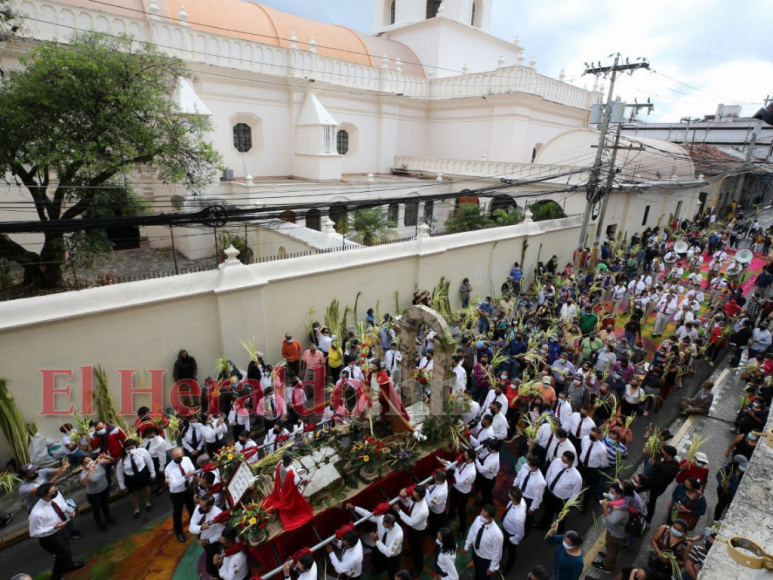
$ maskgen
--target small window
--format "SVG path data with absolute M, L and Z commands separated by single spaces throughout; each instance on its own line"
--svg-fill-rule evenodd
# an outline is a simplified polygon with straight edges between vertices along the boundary
M 337 133 L 337 150 L 339 155 L 345 155 L 349 150 L 349 136 L 347 131 L 343 130 L 339 130 Z
M 643 218 L 641 226 L 646 226 L 647 224 L 648 217 L 650 210 L 651 205 L 647 205 L 645 209 Z
M 442 3 L 442 0 L 428 0 L 427 2 L 426 19 L 436 18 L 437 14 L 439 8 Z
M 296 223 L 296 219 L 295 212 L 291 210 L 286 210 L 280 214 L 279 219 L 286 222 L 294 224 Z
M 399 217 L 399 204 L 393 203 L 388 205 L 388 221 L 392 222 L 397 224 Z
M 249 152 L 252 148 L 252 130 L 250 126 L 245 123 L 237 123 L 233 128 L 233 137 L 234 147 L 240 152 Z
M 392 0 L 390 10 L 390 24 L 395 24 L 396 18 L 396 0 Z
M 418 223 L 418 201 L 410 201 L 405 204 L 404 226 L 416 226 Z
M 316 209 L 310 209 L 306 214 L 305 220 L 305 224 L 307 228 L 319 231 L 321 231 L 321 214 L 320 210 Z
M 434 205 L 434 201 L 425 201 L 424 208 L 424 219 L 426 223 L 431 223 L 433 217 Z

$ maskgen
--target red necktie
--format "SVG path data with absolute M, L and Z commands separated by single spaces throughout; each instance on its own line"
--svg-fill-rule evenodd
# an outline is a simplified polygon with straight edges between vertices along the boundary
M 575 435 L 578 439 L 580 436 L 581 429 L 582 425 L 583 419 L 581 416 L 581 420 L 580 418 L 577 429 Z
M 66 517 L 58 504 L 53 500 L 51 502 L 51 506 L 62 521 L 65 522 L 67 521 L 67 517 Z
M 415 502 L 412 502 L 409 506 L 408 511 L 408 515 L 411 515 L 415 505 Z
M 189 481 L 187 480 L 186 473 L 184 469 L 180 463 L 179 467 L 181 474 L 182 474 L 185 481 L 185 488 L 188 489 L 189 485 Z
M 554 437 L 554 433 L 551 433 L 551 434 L 547 443 L 546 450 L 547 451 L 549 451 L 552 441 Z
M 590 442 L 590 444 L 587 450 L 585 457 L 583 461 L 583 465 L 588 468 L 588 464 L 590 456 L 594 442 Z

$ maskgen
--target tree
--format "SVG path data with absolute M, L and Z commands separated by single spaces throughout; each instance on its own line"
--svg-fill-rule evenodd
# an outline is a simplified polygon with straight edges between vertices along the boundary
M 503 209 L 497 209 L 492 214 L 492 220 L 497 227 L 516 225 L 522 223 L 525 218 L 524 213 L 518 208 L 511 208 L 508 212 Z
M 87 33 L 74 36 L 69 46 L 55 45 L 38 47 L 22 60 L 23 69 L 10 72 L 0 91 L 0 172 L 11 175 L 30 192 L 38 218 L 45 223 L 68 220 L 104 213 L 109 208 L 113 215 L 129 215 L 136 202 L 131 185 L 132 176 L 140 169 L 152 170 L 163 183 L 179 183 L 194 191 L 200 190 L 211 182 L 220 164 L 220 157 L 204 138 L 211 125 L 206 117 L 182 114 L 171 97 L 180 79 L 193 77 L 181 60 L 164 55 L 151 45 L 133 46 L 130 38 Z M 40 253 L 28 250 L 5 235 L 0 235 L 0 255 L 24 267 L 25 283 L 51 287 L 61 284 L 65 237 L 61 231 L 47 230 Z
M 535 222 L 548 220 L 551 219 L 558 219 L 567 217 L 562 207 L 554 201 L 550 200 L 546 200 L 533 203 L 529 208 L 533 214 L 532 218 Z
M 15 8 L 9 0 L 0 0 L 0 41 L 4 42 L 14 37 L 21 28 L 23 23 L 23 16 Z
M 351 240 L 355 242 L 366 246 L 370 246 L 388 241 L 394 237 L 395 233 L 393 230 L 396 226 L 395 222 L 389 221 L 387 213 L 383 208 L 370 208 L 368 209 L 361 209 L 353 212 L 351 227 L 354 233 L 351 236 Z
M 463 232 L 474 231 L 491 227 L 495 224 L 478 204 L 463 204 L 458 206 L 448 218 L 445 223 L 446 231 L 453 233 L 459 233 Z

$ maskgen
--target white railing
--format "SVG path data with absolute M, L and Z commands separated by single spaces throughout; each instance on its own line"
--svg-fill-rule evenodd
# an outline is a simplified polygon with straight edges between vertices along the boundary
M 76 31 L 95 30 L 111 34 L 130 34 L 140 43 L 154 43 L 162 51 L 190 62 L 253 72 L 273 76 L 307 78 L 361 90 L 402 95 L 415 98 L 435 100 L 519 93 L 535 95 L 556 103 L 585 110 L 600 98 L 600 93 L 587 91 L 558 80 L 541 75 L 529 67 L 517 66 L 502 68 L 490 72 L 457 76 L 431 80 L 386 68 L 373 67 L 322 56 L 305 49 L 306 45 L 302 38 L 297 49 L 288 49 L 192 29 L 188 26 L 153 17 L 148 19 L 118 15 L 99 11 L 97 7 L 88 9 L 73 5 L 41 0 L 17 0 L 19 9 L 28 15 L 24 35 L 36 40 L 65 42 Z
M 562 175 L 579 170 L 577 166 L 549 165 L 503 162 L 442 159 L 401 156 L 395 156 L 394 168 L 433 174 L 441 173 L 446 176 L 456 175 L 463 176 L 488 177 L 494 179 L 517 179 L 546 177 Z

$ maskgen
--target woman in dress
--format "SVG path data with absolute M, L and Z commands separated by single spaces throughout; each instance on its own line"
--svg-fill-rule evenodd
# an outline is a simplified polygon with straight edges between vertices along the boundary
M 151 457 L 147 450 L 139 447 L 134 439 L 126 439 L 117 468 L 117 478 L 121 491 L 128 492 L 133 508 L 135 518 L 139 518 L 140 512 L 138 504 L 138 491 L 143 490 L 146 511 L 151 511 L 152 507 L 150 500 L 150 482 L 155 480 L 156 474 L 155 468 Z

